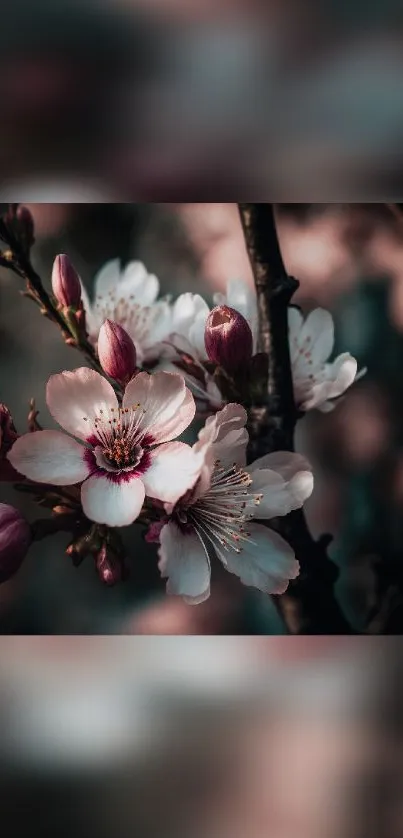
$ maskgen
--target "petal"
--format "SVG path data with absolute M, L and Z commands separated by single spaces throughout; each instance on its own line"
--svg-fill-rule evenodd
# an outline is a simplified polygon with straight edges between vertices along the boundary
M 312 359 L 315 366 L 326 362 L 333 349 L 334 341 L 334 325 L 332 315 L 326 310 L 318 307 L 309 314 L 301 330 L 299 340 L 299 345 L 302 346 L 309 337 L 310 339 L 309 350 L 312 354 Z
M 204 426 L 199 433 L 198 440 L 194 447 L 198 450 L 209 445 L 213 446 L 214 457 L 221 460 L 222 465 L 228 465 L 235 463 L 243 466 L 246 462 L 246 452 L 249 436 L 245 426 L 247 419 L 247 413 L 241 405 L 231 403 L 227 405 L 213 416 L 208 418 Z
M 208 355 L 205 346 L 205 330 L 207 317 L 203 314 L 202 318 L 199 315 L 189 329 L 189 339 L 197 354 L 198 358 L 203 359 L 207 359 Z
M 294 339 L 298 338 L 303 325 L 303 317 L 302 313 L 298 307 L 294 306 L 290 306 L 288 309 L 288 318 L 289 336 L 291 341 Z
M 166 301 L 162 300 L 155 303 L 152 308 L 153 317 L 151 323 L 151 333 L 145 344 L 151 348 L 157 343 L 165 338 L 170 334 L 172 321 L 171 310 L 170 304 Z
M 121 527 L 130 525 L 137 518 L 141 511 L 145 495 L 145 489 L 141 480 L 136 477 L 131 477 L 127 475 L 117 476 L 107 476 L 99 471 L 83 483 L 81 494 L 82 505 L 85 515 L 94 522 L 114 527 Z
M 93 419 L 103 410 L 107 410 L 118 407 L 118 402 L 113 388 L 105 378 L 93 370 L 83 367 L 72 371 L 68 371 L 51 376 L 47 384 L 46 397 L 49 410 L 53 417 L 59 424 L 63 428 L 74 436 L 86 440 L 91 436 Z
M 249 525 L 250 539 L 244 543 L 240 554 L 215 548 L 219 557 L 228 571 L 238 576 L 243 584 L 254 587 L 269 594 L 283 594 L 287 588 L 289 580 L 296 578 L 299 572 L 299 564 L 290 545 L 275 532 L 259 524 Z
M 182 376 L 162 371 L 150 375 L 144 372 L 138 374 L 129 384 L 126 389 L 123 400 L 123 407 L 130 407 L 134 404 L 140 404 L 145 414 L 139 424 L 142 431 L 151 435 L 154 443 L 160 443 L 168 441 L 180 435 L 190 424 L 195 414 L 195 403 L 192 395 L 186 386 Z
M 148 273 L 143 263 L 137 261 L 133 261 L 128 263 L 121 275 L 116 292 L 118 298 L 129 299 L 131 296 L 137 302 L 144 306 L 148 306 L 154 303 L 158 295 L 160 286 L 157 277 Z
M 120 259 L 118 258 L 109 261 L 103 265 L 103 267 L 99 270 L 94 279 L 94 283 L 95 297 L 104 296 L 110 291 L 115 291 L 120 277 L 121 269 Z
M 327 371 L 328 376 L 332 378 L 329 387 L 328 398 L 334 398 L 339 396 L 347 390 L 351 386 L 355 379 L 357 374 L 357 362 L 355 358 L 348 353 L 343 353 L 336 359 Z
M 314 483 L 312 471 L 303 471 L 299 472 L 287 482 L 276 472 L 266 469 L 253 471 L 253 483 L 251 491 L 260 492 L 262 497 L 258 506 L 254 504 L 250 506 L 250 513 L 255 517 L 261 519 L 283 516 L 296 509 L 300 508 L 308 497 L 312 494 Z
M 252 463 L 247 469 L 252 473 L 258 469 L 271 469 L 281 475 L 285 480 L 289 480 L 299 472 L 303 471 L 311 471 L 311 467 L 308 461 L 303 455 L 292 452 L 275 452 L 263 456 Z
M 202 453 L 197 453 L 190 446 L 180 442 L 172 442 L 160 446 L 151 453 L 151 465 L 142 476 L 147 495 L 164 502 L 175 504 L 195 483 L 199 476 L 204 463 L 204 457 Z
M 51 483 L 57 485 L 71 485 L 81 482 L 89 475 L 91 470 L 85 460 L 86 449 L 70 437 L 58 431 L 39 431 L 22 436 L 16 441 L 8 455 L 9 460 L 17 471 L 32 480 L 39 482 Z
M 180 295 L 174 304 L 172 310 L 172 331 L 182 335 L 191 341 L 191 332 L 196 320 L 198 324 L 192 335 L 200 346 L 200 324 L 206 322 L 210 310 L 208 305 L 200 295 L 188 292 Z M 203 356 L 205 355 L 204 338 L 204 330 L 203 333 L 203 341 L 201 345 Z
M 160 537 L 161 546 L 159 552 L 160 559 L 159 568 L 163 578 L 168 578 L 167 587 L 167 594 L 181 596 L 188 604 L 199 604 L 207 599 L 210 594 L 210 566 L 207 554 L 195 531 L 183 532 L 172 521 L 162 529 Z
M 313 491 L 314 480 L 310 464 L 303 456 L 292 452 L 276 452 L 265 456 L 254 462 L 248 469 L 253 479 L 252 491 L 260 492 L 263 496 L 258 507 L 254 506 L 250 511 L 257 518 L 269 518 L 286 515 L 291 511 L 301 507 Z

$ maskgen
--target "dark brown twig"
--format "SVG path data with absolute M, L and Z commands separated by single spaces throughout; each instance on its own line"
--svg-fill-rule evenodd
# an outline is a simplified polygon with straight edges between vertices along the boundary
M 59 326 L 66 342 L 81 351 L 93 368 L 102 373 L 101 367 L 95 349 L 87 339 L 83 337 L 77 338 L 70 327 L 45 289 L 40 277 L 33 267 L 30 258 L 29 253 L 13 231 L 12 226 L 7 223 L 7 216 L 0 219 L 0 239 L 8 246 L 8 251 L 3 256 L 1 263 L 16 273 L 22 278 L 26 280 L 27 286 L 27 295 L 39 305 L 42 313 Z M 8 215 L 12 219 L 18 205 L 11 205 Z
M 250 437 L 249 462 L 275 450 L 293 451 L 295 426 L 298 416 L 294 400 L 288 336 L 288 305 L 299 283 L 287 275 L 282 258 L 278 241 L 273 204 L 239 204 L 246 245 L 254 275 L 259 315 L 259 350 L 268 354 L 267 376 L 249 413 L 249 431 Z M 301 573 L 298 579 L 290 584 L 287 594 L 276 601 L 290 632 L 294 634 L 350 634 L 352 630 L 335 598 L 334 585 L 339 572 L 327 553 L 329 536 L 315 541 L 310 534 L 303 510 L 299 510 L 278 521 L 277 529 L 291 544 L 300 563 Z

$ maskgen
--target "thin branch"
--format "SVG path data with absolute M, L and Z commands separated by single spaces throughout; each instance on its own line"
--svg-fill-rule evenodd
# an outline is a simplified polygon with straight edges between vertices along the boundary
M 4 218 L 0 218 L 0 238 L 8 247 L 7 259 L 3 260 L 3 264 L 26 280 L 28 289 L 27 294 L 39 304 L 42 312 L 50 319 L 59 326 L 67 342 L 82 352 L 93 368 L 102 373 L 101 367 L 95 349 L 87 339 L 77 338 L 43 286 L 41 278 L 32 266 L 30 257 Z
M 268 372 L 255 403 L 250 410 L 249 430 L 250 438 L 249 461 L 276 450 L 294 451 L 294 434 L 298 415 L 294 400 L 288 334 L 288 305 L 299 283 L 287 275 L 282 258 L 278 241 L 273 204 L 240 204 L 239 209 L 247 248 L 255 281 L 259 315 L 259 350 L 268 354 Z M 290 632 L 294 634 L 351 634 L 352 630 L 335 598 L 334 586 L 339 571 L 326 552 L 331 537 L 325 536 L 317 542 L 311 536 L 303 510 L 297 510 L 283 519 L 278 519 L 277 528 L 292 546 L 302 569 L 299 578 L 290 584 L 287 594 L 276 601 Z

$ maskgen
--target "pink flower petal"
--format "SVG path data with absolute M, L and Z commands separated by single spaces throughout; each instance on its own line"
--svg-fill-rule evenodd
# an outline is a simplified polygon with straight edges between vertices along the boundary
M 84 459 L 86 449 L 70 437 L 58 431 L 38 431 L 23 436 L 18 439 L 9 453 L 8 458 L 16 470 L 30 479 L 39 482 L 52 483 L 56 485 L 71 485 L 84 481 L 90 472 L 90 468 Z
M 117 398 L 112 387 L 106 379 L 98 373 L 90 369 L 82 367 L 73 371 L 68 371 L 51 376 L 48 382 L 46 395 L 48 407 L 50 412 L 59 425 L 74 436 L 84 440 L 88 439 L 93 433 L 93 418 L 99 416 L 101 411 L 113 408 L 118 409 Z
M 142 431 L 151 435 L 154 443 L 160 443 L 167 442 L 181 434 L 191 422 L 195 414 L 195 403 L 192 395 L 186 387 L 182 376 L 166 372 L 157 372 L 152 375 L 142 371 L 127 386 L 123 400 L 123 407 L 131 407 L 135 404 L 139 404 L 144 411 L 144 415 L 139 425 Z
M 130 525 L 137 518 L 141 511 L 145 495 L 144 485 L 140 479 L 125 476 L 121 479 L 117 476 L 108 476 L 98 473 L 84 482 L 81 492 L 82 505 L 85 514 L 90 520 L 113 527 L 121 527 Z
M 195 483 L 198 478 L 204 462 L 204 454 L 195 452 L 190 446 L 180 442 L 172 442 L 160 446 L 151 453 L 151 466 L 142 476 L 147 495 L 167 503 L 175 504 Z
M 162 529 L 160 538 L 161 544 L 159 552 L 160 559 L 159 566 L 162 577 L 168 578 L 167 587 L 168 594 L 180 596 L 189 604 L 199 604 L 207 599 L 210 594 L 210 564 L 204 548 L 195 532 L 191 531 L 187 533 L 182 532 L 172 521 Z
M 249 524 L 250 539 L 242 543 L 242 551 L 238 554 L 231 551 L 225 551 L 215 547 L 216 552 L 228 571 L 238 576 L 244 585 L 254 587 L 268 594 L 283 594 L 288 586 L 289 580 L 296 578 L 299 572 L 299 565 L 289 544 L 275 532 L 259 524 Z

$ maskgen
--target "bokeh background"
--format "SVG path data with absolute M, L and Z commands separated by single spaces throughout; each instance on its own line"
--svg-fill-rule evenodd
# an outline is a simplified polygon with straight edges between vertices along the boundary
M 0 791 L 2 834 L 8 838 L 21 838 L 28 833 L 35 838 L 80 838 L 89 834 L 143 838 L 354 838 L 400 838 L 402 822 L 401 795 L 401 740 L 402 652 L 393 639 L 375 638 L 80 638 L 5 638 L 0 651 Z
M 341 570 L 336 592 L 354 629 L 402 634 L 403 470 L 403 225 L 394 204 L 280 204 L 277 209 L 280 241 L 287 270 L 302 282 L 296 300 L 306 312 L 320 304 L 332 310 L 336 324 L 336 351 L 350 351 L 369 372 L 354 386 L 331 414 L 310 413 L 297 427 L 297 446 L 313 463 L 316 482 L 314 493 L 306 508 L 313 535 L 330 533 L 335 537 L 329 551 Z M 158 573 L 156 547 L 145 543 L 139 526 L 125 531 L 131 573 L 128 581 L 111 589 L 104 587 L 96 575 L 91 557 L 76 570 L 64 552 L 68 542 L 64 534 L 34 545 L 17 576 L 0 588 L 0 629 L 3 634 L 282 634 L 285 628 L 271 600 L 262 593 L 246 588 L 217 565 L 213 568 L 212 597 L 203 605 L 192 607 L 165 595 L 165 586 Z M 211 302 L 214 291 L 223 290 L 228 279 L 236 276 L 252 282 L 236 205 L 229 203 L 157 203 L 95 204 L 46 203 L 29 205 L 35 219 L 37 239 L 32 259 L 48 287 L 54 255 L 67 251 L 90 292 L 96 271 L 108 258 L 139 259 L 160 278 L 162 293 L 177 294 L 187 289 L 202 293 Z M 81 356 L 62 342 L 58 331 L 29 301 L 20 296 L 20 280 L 3 269 L 0 276 L 0 399 L 10 406 L 20 433 L 26 428 L 29 399 L 35 396 L 43 426 L 54 427 L 43 399 L 48 375 L 82 364 Z M 16 502 L 32 521 L 44 514 L 24 496 L 15 496 L 6 484 L 0 485 L 1 501 Z
M 2 132 L 0 146 L 0 194 L 3 200 L 63 201 L 118 200 L 207 200 L 232 197 L 275 201 L 330 200 L 383 200 L 386 194 L 396 197 L 402 187 L 403 115 L 401 81 L 403 69 L 403 13 L 401 0 L 203 0 L 55 0 L 15 0 L 2 10 L 2 47 L 0 61 L 0 92 L 2 107 Z

